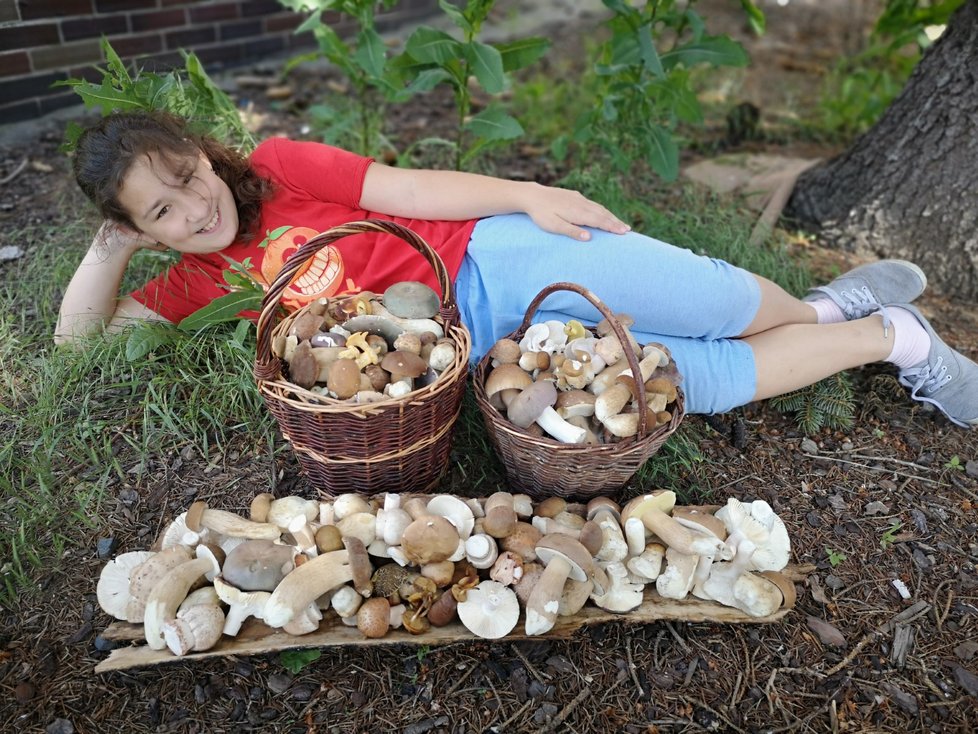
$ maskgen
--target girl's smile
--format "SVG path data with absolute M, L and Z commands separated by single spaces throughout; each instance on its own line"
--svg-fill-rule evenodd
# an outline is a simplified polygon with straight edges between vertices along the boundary
M 208 160 L 202 153 L 196 158 L 171 165 L 154 152 L 132 165 L 123 182 L 118 197 L 119 201 L 130 214 L 133 222 L 144 235 L 180 252 L 202 254 L 223 250 L 235 240 L 238 227 L 237 209 L 230 188 L 212 169 Z

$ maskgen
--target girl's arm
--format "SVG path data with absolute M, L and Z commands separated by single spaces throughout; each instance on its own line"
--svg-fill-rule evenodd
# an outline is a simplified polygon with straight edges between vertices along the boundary
M 524 212 L 543 230 L 587 241 L 591 236 L 584 227 L 591 227 L 621 234 L 628 231 L 629 227 L 603 206 L 572 190 L 543 186 L 537 183 L 512 181 L 474 174 L 450 171 L 399 169 L 372 162 L 366 173 L 360 203 L 363 208 L 389 215 L 420 219 L 462 220 L 473 219 L 499 214 Z
M 141 236 L 110 223 L 104 222 L 64 293 L 54 337 L 56 344 L 68 343 L 101 330 L 116 331 L 135 320 L 167 320 L 130 297 L 118 298 L 118 290 L 125 270 L 134 252 L 148 244 Z

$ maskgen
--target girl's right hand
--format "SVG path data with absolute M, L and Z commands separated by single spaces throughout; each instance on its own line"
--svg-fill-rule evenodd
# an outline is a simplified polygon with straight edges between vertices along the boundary
M 104 220 L 95 236 L 94 244 L 104 247 L 109 252 L 127 252 L 131 254 L 140 249 L 167 250 L 166 246 L 123 224 L 110 220 Z

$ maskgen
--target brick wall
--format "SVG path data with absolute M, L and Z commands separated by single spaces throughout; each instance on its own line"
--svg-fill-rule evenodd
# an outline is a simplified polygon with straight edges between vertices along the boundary
M 79 102 L 79 97 L 69 89 L 50 86 L 54 81 L 72 78 L 99 79 L 91 65 L 103 63 L 99 39 L 104 35 L 124 60 L 136 59 L 141 67 L 157 70 L 184 65 L 178 49 L 193 50 L 209 72 L 315 46 L 311 34 L 293 33 L 305 17 L 284 8 L 275 0 L 0 0 L 0 125 L 31 119 Z M 429 15 L 437 10 L 437 0 L 403 0 L 394 9 L 378 17 L 378 28 L 385 31 Z

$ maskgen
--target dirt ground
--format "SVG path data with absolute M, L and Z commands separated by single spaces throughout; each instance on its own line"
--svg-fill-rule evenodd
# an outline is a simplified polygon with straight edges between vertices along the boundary
M 976 437 L 906 399 L 891 370 L 875 366 L 853 372 L 859 413 L 855 428 L 804 438 L 789 420 L 761 403 L 709 422 L 687 417 L 705 436 L 699 447 L 707 461 L 675 479 L 679 490 L 707 493 L 720 504 L 728 497 L 768 500 L 790 528 L 793 563 L 813 568 L 801 584 L 796 608 L 776 625 L 606 623 L 581 630 L 571 640 L 508 641 L 429 646 L 322 648 L 320 658 L 293 675 L 275 655 L 228 657 L 97 676 L 94 667 L 114 644 L 100 635 L 110 621 L 95 604 L 95 583 L 104 561 L 97 556 L 98 539 L 113 536 L 120 551 L 143 549 L 162 523 L 197 498 L 243 512 L 255 492 L 267 488 L 269 471 L 282 474 L 275 492 L 312 494 L 288 455 L 272 467 L 263 447 L 236 445 L 204 462 L 191 447 L 179 455 L 153 457 L 140 483 L 116 482 L 102 508 L 106 525 L 84 537 L 54 571 L 40 570 L 37 593 L 0 612 L 0 730 L 12 732 L 408 732 L 412 734 L 470 732 L 974 732 L 978 726 L 978 447 Z M 769 4 L 769 34 L 757 42 L 738 29 L 735 34 L 749 44 L 755 61 L 737 94 L 773 116 L 810 97 L 831 58 L 850 46 L 863 2 L 838 5 L 793 1 L 783 8 Z M 31 223 L 63 223 L 79 198 L 69 188 L 58 123 L 44 123 L 25 142 L 0 146 L 0 220 L 7 231 Z M 969 355 L 978 355 L 978 310 L 928 293 L 920 301 L 940 331 Z M 594 21 L 586 16 L 548 28 L 559 49 L 572 49 Z M 267 117 L 265 132 L 298 130 L 298 118 L 255 97 L 256 106 Z M 440 111 L 437 100 L 403 111 L 403 128 L 431 128 Z M 717 2 L 699 3 L 708 19 L 741 29 L 737 4 Z M 832 253 L 819 253 L 827 271 L 848 264 Z M 295 96 L 313 94 L 319 80 L 306 77 Z M 464 490 L 464 478 L 455 473 L 448 480 Z

